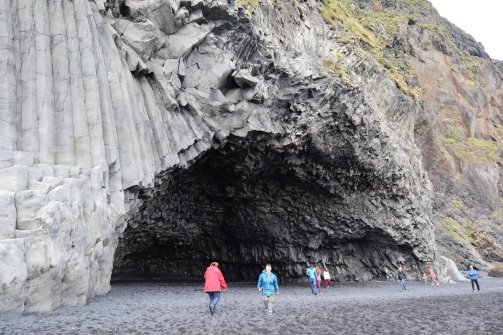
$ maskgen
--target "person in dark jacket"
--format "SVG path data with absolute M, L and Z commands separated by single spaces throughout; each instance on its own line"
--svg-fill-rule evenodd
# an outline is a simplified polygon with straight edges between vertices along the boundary
M 205 281 L 204 292 L 208 294 L 210 302 L 209 309 L 212 316 L 216 311 L 216 305 L 220 299 L 221 289 L 222 287 L 224 291 L 227 289 L 227 285 L 223 276 L 218 266 L 219 264 L 216 262 L 212 262 L 205 272 L 204 277 Z
M 279 287 L 277 278 L 275 274 L 271 272 L 272 268 L 271 264 L 266 264 L 265 270 L 260 274 L 258 281 L 257 288 L 262 294 L 264 304 L 264 308 L 268 311 L 269 314 L 272 314 L 272 310 L 274 302 L 274 296 L 279 293 Z
M 402 292 L 407 291 L 407 287 L 406 283 L 407 277 L 402 267 L 400 266 L 398 269 L 398 278 L 400 282 L 400 289 Z
M 478 281 L 478 274 L 473 265 L 470 265 L 468 271 L 466 271 L 466 274 L 469 275 L 471 281 L 472 291 L 473 292 L 475 291 L 475 287 L 474 284 L 476 284 L 478 292 L 479 290 L 480 292 L 480 287 Z

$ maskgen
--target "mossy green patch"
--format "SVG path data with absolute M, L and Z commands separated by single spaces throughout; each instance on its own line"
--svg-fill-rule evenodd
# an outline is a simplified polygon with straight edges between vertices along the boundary
M 456 139 L 451 138 L 441 137 L 441 140 L 444 145 L 453 145 L 457 143 Z
M 451 208 L 458 211 L 464 208 L 465 207 L 463 201 L 458 198 L 456 198 L 451 200 L 450 205 Z
M 443 131 L 439 136 L 439 138 L 444 145 L 451 150 L 454 155 L 467 163 L 484 163 L 488 161 L 496 159 L 498 150 L 497 142 L 471 137 L 464 139 L 464 131 L 460 125 L 452 125 L 443 130 Z
M 347 30 L 346 34 L 343 36 L 346 43 L 351 40 L 357 40 L 367 45 L 369 48 L 374 49 L 382 50 L 383 46 L 373 33 L 366 29 L 361 23 L 351 9 L 351 1 L 347 0 L 324 0 L 320 9 L 321 16 L 325 21 L 334 28 L 337 28 L 338 24 L 339 24 Z
M 409 18 L 394 11 L 385 10 L 380 6 L 374 10 L 365 10 L 354 5 L 352 1 L 348 0 L 323 0 L 320 10 L 321 15 L 327 24 L 335 30 L 340 31 L 342 27 L 344 32 L 337 40 L 341 43 L 350 46 L 363 46 L 362 51 L 371 59 L 382 66 L 383 71 L 396 83 L 397 87 L 405 93 L 418 101 L 421 96 L 421 91 L 419 87 L 411 87 L 407 82 L 416 77 L 410 69 L 402 69 L 405 63 L 403 59 L 385 58 L 383 52 L 386 45 L 393 41 L 394 37 L 398 35 L 401 26 L 406 24 Z M 418 4 L 414 0 L 403 1 L 411 6 Z
M 258 7 L 258 0 L 236 0 L 236 5 L 239 7 L 248 9 L 252 11 L 256 10 Z
M 474 81 L 478 80 L 477 79 L 477 75 L 479 66 L 479 64 L 473 57 L 465 54 L 460 57 L 465 68 L 468 70 L 470 78 Z
M 451 218 L 444 218 L 438 222 L 439 227 L 446 233 L 450 236 L 457 242 L 461 244 L 466 244 L 471 242 L 473 231 L 473 223 L 471 227 L 472 230 L 469 236 L 467 229 L 462 226 L 455 220 Z
M 405 80 L 403 75 L 398 71 L 396 69 L 389 72 L 389 74 L 390 78 L 394 81 L 401 91 L 412 97 L 416 100 L 418 100 L 421 98 L 422 92 L 420 88 L 418 87 L 412 87 L 407 84 Z
M 484 163 L 488 161 L 493 160 L 497 158 L 497 154 L 498 148 L 496 142 L 484 140 L 472 137 L 467 139 L 467 140 L 448 145 L 453 151 L 457 157 L 461 158 L 465 162 L 474 164 L 479 163 Z
M 324 59 L 323 64 L 324 68 L 334 74 L 339 78 L 347 85 L 352 85 L 349 78 L 348 74 L 346 72 L 345 68 L 340 65 L 340 61 L 342 56 L 339 54 L 337 54 L 336 58 L 332 59 Z
M 453 145 L 460 141 L 464 136 L 464 132 L 461 126 L 459 125 L 452 125 L 447 127 L 441 132 L 440 139 L 444 145 Z
M 495 132 L 497 136 L 502 137 L 503 137 L 503 126 L 499 126 L 495 128 Z
M 438 33 L 438 25 L 434 23 L 421 23 L 417 25 L 420 28 L 426 29 L 432 33 Z

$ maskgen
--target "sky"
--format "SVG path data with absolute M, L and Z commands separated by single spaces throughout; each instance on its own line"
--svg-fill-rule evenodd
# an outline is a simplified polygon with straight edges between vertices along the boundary
M 482 43 L 487 53 L 494 59 L 503 60 L 503 0 L 429 0 L 441 15 L 460 28 L 474 37 L 477 41 Z

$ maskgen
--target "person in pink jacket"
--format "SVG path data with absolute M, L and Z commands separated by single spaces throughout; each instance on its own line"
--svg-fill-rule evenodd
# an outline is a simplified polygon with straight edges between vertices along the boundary
M 204 292 L 208 294 L 210 302 L 209 309 L 212 316 L 216 311 L 216 306 L 220 298 L 221 288 L 225 290 L 227 289 L 227 285 L 223 276 L 218 266 L 219 264 L 216 262 L 212 262 L 206 270 L 204 275 L 205 283 L 204 288 Z
M 430 265 L 428 268 L 428 276 L 431 282 L 431 285 L 434 285 L 439 286 L 439 283 L 435 274 L 432 267 Z

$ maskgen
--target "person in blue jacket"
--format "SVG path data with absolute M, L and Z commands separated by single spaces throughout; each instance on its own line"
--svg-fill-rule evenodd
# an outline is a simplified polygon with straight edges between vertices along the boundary
M 308 277 L 310 285 L 311 290 L 313 295 L 317 295 L 317 288 L 316 286 L 317 274 L 313 264 L 311 264 L 309 268 L 306 270 L 306 274 Z
M 274 296 L 279 293 L 279 289 L 278 282 L 277 278 L 275 274 L 271 272 L 272 268 L 271 264 L 266 264 L 265 270 L 260 274 L 258 281 L 257 288 L 262 294 L 264 304 L 264 308 L 267 310 L 269 314 L 272 314 L 272 310 L 274 302 Z
M 473 265 L 469 265 L 469 270 L 465 272 L 470 276 L 472 291 L 473 293 L 475 290 L 474 284 L 476 284 L 478 292 L 479 290 L 480 292 L 480 287 L 478 281 L 478 275 L 477 270 L 475 270 Z

